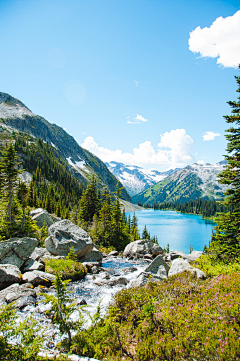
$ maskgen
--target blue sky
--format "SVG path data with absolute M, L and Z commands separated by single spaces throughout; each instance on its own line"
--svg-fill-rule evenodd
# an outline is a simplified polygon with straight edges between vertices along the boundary
M 115 161 L 163 170 L 175 167 L 181 167 L 196 161 L 214 163 L 222 160 L 225 153 L 226 143 L 224 132 L 227 126 L 222 116 L 230 113 L 230 109 L 226 102 L 237 98 L 235 76 L 239 74 L 237 66 L 240 61 L 240 10 L 239 1 L 189 0 L 174 1 L 150 0 L 70 0 L 66 1 L 42 0 L 0 0 L 0 44 L 1 48 L 0 65 L 0 91 L 8 93 L 22 101 L 35 113 L 64 128 L 82 145 L 97 155 L 104 161 Z

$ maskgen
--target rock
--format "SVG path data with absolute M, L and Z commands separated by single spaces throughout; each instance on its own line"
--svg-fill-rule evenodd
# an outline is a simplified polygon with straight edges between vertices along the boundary
M 54 216 L 51 216 L 51 217 L 53 220 L 53 222 L 57 222 L 62 220 L 62 218 Z
M 127 258 L 142 258 L 144 255 L 149 254 L 156 256 L 163 253 L 163 250 L 159 245 L 148 240 L 138 240 L 128 244 L 124 250 L 123 256 Z
M 192 267 L 188 262 L 188 261 L 181 258 L 176 258 L 178 259 L 173 260 L 171 267 L 169 271 L 168 276 L 171 276 L 182 273 L 185 271 L 188 271 L 196 274 L 197 278 L 204 279 L 206 278 L 206 275 L 200 269 Z
M 34 297 L 30 296 L 25 296 L 21 297 L 17 300 L 16 307 L 20 309 L 22 309 L 27 306 L 30 305 L 36 306 L 36 299 Z
M 41 211 L 37 213 L 36 213 L 32 216 L 32 220 L 35 221 L 38 227 L 41 228 L 44 226 L 50 227 L 53 223 L 53 221 L 50 215 L 47 211 L 40 208 L 34 211 Z
M 79 305 L 87 305 L 87 303 L 85 299 L 84 298 L 80 300 L 76 303 Z
M 105 284 L 109 286 L 123 285 L 125 286 L 130 282 L 124 277 L 119 277 L 112 279 L 108 281 L 105 281 Z
M 18 283 L 21 281 L 22 275 L 18 267 L 14 265 L 10 264 L 3 264 L 5 265 L 0 264 L 0 290 L 5 288 L 14 283 Z
M 131 273 L 137 271 L 137 268 L 135 267 L 128 267 L 124 269 L 125 274 L 126 273 L 130 273 L 131 271 Z
M 110 256 L 114 256 L 114 257 L 119 255 L 119 252 L 117 251 L 112 251 L 107 255 Z
M 40 285 L 50 287 L 55 278 L 55 276 L 49 273 L 44 272 L 40 271 L 30 271 L 32 272 L 28 272 L 24 273 L 22 278 L 24 282 L 28 282 L 32 284 L 33 286 L 37 286 Z
M 145 270 L 145 273 L 149 273 L 152 275 L 162 278 L 167 278 L 168 274 L 170 268 L 164 260 L 162 256 L 163 255 L 158 255 Z
M 23 238 L 15 238 L 0 242 L 0 264 L 9 264 L 17 266 L 19 268 L 22 266 L 29 257 L 35 248 L 38 244 L 38 240 L 34 238 L 25 237 Z
M 93 249 L 85 256 L 80 259 L 83 262 L 97 262 L 101 263 L 103 258 L 103 255 L 97 248 L 93 247 Z
M 67 256 L 73 246 L 74 251 L 79 259 L 84 256 L 85 256 L 92 251 L 94 245 L 89 235 L 81 228 L 74 224 L 69 220 L 66 219 L 55 223 L 50 226 L 48 230 L 50 235 L 45 241 L 45 246 L 48 251 L 52 254 L 56 256 Z
M 145 254 L 143 258 L 145 259 L 143 260 L 152 260 L 153 258 L 154 257 L 150 254 Z
M 35 261 L 32 259 L 28 259 L 25 263 L 23 267 L 22 268 L 23 272 L 31 271 L 36 270 L 43 270 L 44 268 L 44 264 L 41 263 L 37 261 Z
M 192 251 L 190 255 L 189 253 L 189 255 L 194 261 L 200 257 L 203 253 L 202 251 Z
M 41 228 L 44 226 L 50 227 L 53 223 L 52 217 L 50 215 L 45 209 L 39 208 L 38 209 L 34 209 L 34 211 L 30 212 L 31 217 L 32 215 L 32 220 L 35 221 L 38 227 Z
M 42 259 L 49 256 L 51 257 L 52 256 L 50 252 L 45 248 L 41 247 L 36 247 L 32 253 L 29 258 L 33 259 L 33 260 L 41 262 Z
M 27 284 L 18 285 L 20 284 L 15 284 L 0 292 L 2 292 L 2 293 L 0 297 L 4 297 L 4 300 L 8 303 L 9 303 L 13 302 L 21 297 L 29 296 L 37 298 L 36 297 L 36 290 L 33 289 L 31 284 L 29 283 L 25 283 Z
M 130 286 L 131 287 L 141 287 L 145 285 L 149 280 L 148 279 L 149 275 L 144 274 L 146 273 L 141 273 L 137 278 L 131 281 Z

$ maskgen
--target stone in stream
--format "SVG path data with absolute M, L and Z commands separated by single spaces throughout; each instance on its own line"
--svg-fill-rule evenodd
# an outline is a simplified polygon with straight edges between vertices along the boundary
M 143 258 L 145 254 L 150 254 L 155 257 L 156 256 L 163 253 L 163 250 L 159 245 L 148 240 L 138 240 L 128 244 L 125 248 L 123 254 L 124 257 L 132 259 Z
M 87 232 L 86 232 L 81 228 L 71 222 L 70 220 L 65 219 L 55 223 L 50 226 L 48 230 L 49 232 L 49 237 L 45 241 L 45 246 L 48 251 L 52 254 L 56 256 L 67 256 L 73 246 L 75 253 L 79 259 L 91 252 L 94 246 L 93 242 Z
M 188 262 L 187 260 L 180 258 L 176 258 L 178 259 L 173 260 L 171 267 L 169 271 L 168 276 L 171 276 L 182 273 L 185 271 L 188 271 L 196 274 L 197 278 L 204 279 L 206 279 L 206 274 L 205 276 L 204 272 L 197 268 L 192 267 Z
M 22 309 L 27 306 L 31 305 L 35 307 L 36 305 L 36 299 L 32 296 L 23 296 L 19 298 L 16 303 L 16 307 L 20 309 Z
M 119 255 L 119 252 L 117 251 L 112 251 L 107 255 L 110 256 L 114 256 L 115 257 Z
M 102 252 L 100 252 L 97 248 L 93 247 L 93 249 L 86 255 L 79 260 L 82 262 L 97 262 L 101 263 L 103 258 L 103 256 Z
M 2 291 L 0 293 L 0 298 L 8 303 L 9 303 L 13 302 L 22 297 L 29 296 L 36 298 L 36 290 L 31 287 L 33 286 L 29 283 L 24 284 L 20 285 L 17 283 L 8 287 Z
M 120 277 L 122 276 L 115 278 L 108 281 L 106 281 L 103 283 L 109 286 L 113 286 L 120 285 L 126 286 L 129 282 L 125 277 Z
M 55 278 L 55 276 L 49 273 L 44 272 L 40 271 L 34 271 L 30 272 L 27 272 L 23 274 L 22 278 L 24 282 L 26 282 L 30 283 L 34 286 L 42 285 L 43 286 L 47 286 L 47 287 L 51 286 Z
M 22 276 L 21 272 L 17 266 L 10 264 L 0 264 L 0 290 L 5 288 L 15 283 L 19 283 L 21 280 Z
M 30 256 L 31 254 L 38 244 L 38 240 L 34 238 L 25 237 L 23 238 L 13 238 L 5 241 L 1 241 L 0 244 L 0 264 L 9 264 L 14 265 L 20 268 Z

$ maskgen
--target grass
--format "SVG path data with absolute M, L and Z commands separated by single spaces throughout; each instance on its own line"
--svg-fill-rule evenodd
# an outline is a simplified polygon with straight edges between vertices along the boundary
M 45 266 L 45 271 L 49 273 L 54 274 L 58 273 L 58 275 L 62 276 L 62 279 L 65 280 L 67 279 L 75 281 L 84 278 L 87 273 L 87 271 L 86 267 L 79 262 L 69 259 L 51 259 L 46 261 Z
M 194 275 L 187 273 L 175 276 L 157 283 L 149 283 L 144 287 L 126 289 L 117 294 L 113 304 L 110 308 L 107 316 L 94 326 L 87 330 L 79 332 L 75 337 L 73 352 L 79 354 L 104 360 L 165 361 L 201 360 L 210 361 L 240 360 L 240 288 L 239 281 L 240 273 L 234 272 L 210 278 L 205 281 L 198 280 Z

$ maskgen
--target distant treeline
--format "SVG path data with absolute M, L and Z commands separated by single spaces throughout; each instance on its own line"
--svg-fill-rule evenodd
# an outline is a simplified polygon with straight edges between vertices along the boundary
M 169 202 L 163 203 L 154 203 L 154 206 L 153 206 L 149 204 L 144 204 L 145 209 L 146 208 L 152 208 L 161 210 L 165 210 L 169 209 L 178 211 L 182 213 L 189 213 L 202 215 L 204 217 L 211 217 L 216 215 L 216 213 L 221 212 L 226 213 L 233 210 L 233 207 L 227 207 L 223 205 L 221 201 L 209 200 L 199 199 L 197 200 L 192 200 L 188 202 L 180 203 Z M 144 205 L 137 203 L 142 206 Z

